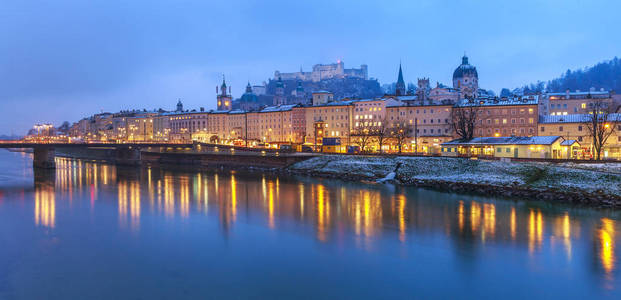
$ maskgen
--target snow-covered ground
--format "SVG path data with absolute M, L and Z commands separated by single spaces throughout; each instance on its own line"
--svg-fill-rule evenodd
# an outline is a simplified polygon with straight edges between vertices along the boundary
M 560 164 L 529 162 L 509 162 L 433 157 L 377 157 L 328 155 L 317 157 L 292 165 L 290 169 L 298 171 L 317 172 L 337 175 L 366 177 L 370 179 L 384 178 L 401 164 L 396 173 L 396 178 L 402 181 L 415 180 L 439 180 L 449 182 L 484 184 L 503 186 L 510 185 L 527 186 L 534 189 L 556 189 L 566 191 L 574 191 L 599 192 L 607 194 L 621 195 L 621 164 Z
M 621 174 L 621 162 L 594 163 L 575 163 L 572 162 L 568 163 L 563 163 L 558 165 L 569 168 L 590 170 L 606 172 Z

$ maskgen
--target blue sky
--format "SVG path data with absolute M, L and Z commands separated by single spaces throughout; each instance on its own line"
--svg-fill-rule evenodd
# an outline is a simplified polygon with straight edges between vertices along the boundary
M 400 59 L 403 64 L 405 81 L 414 83 L 417 77 L 430 77 L 431 82 L 450 84 L 452 73 L 465 51 L 479 72 L 481 87 L 498 91 L 503 87 L 515 87 L 538 80 L 548 80 L 569 69 L 582 68 L 621 54 L 621 19 L 616 16 L 621 7 L 621 1 L 478 1 L 474 0 L 400 1 L 173 1 L 57 0 L 53 1 L 3 0 L 0 9 L 0 134 L 23 134 L 34 122 L 51 122 L 74 121 L 97 112 L 137 108 L 172 108 L 180 97 L 187 108 L 215 108 L 215 88 L 224 73 L 232 86 L 234 96 L 240 96 L 247 81 L 256 84 L 271 78 L 275 69 L 282 71 L 309 70 L 315 63 L 327 63 L 344 60 L 346 68 L 368 63 L 370 76 L 384 83 L 395 82 Z

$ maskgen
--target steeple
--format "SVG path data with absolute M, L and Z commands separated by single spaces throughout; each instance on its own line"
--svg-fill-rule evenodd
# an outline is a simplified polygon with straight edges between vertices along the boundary
M 401 64 L 400 62 L 399 68 L 398 79 L 396 85 L 395 94 L 398 96 L 405 95 L 406 93 L 406 89 L 403 77 Z
M 225 77 L 223 74 L 223 81 L 221 87 L 221 92 L 223 96 L 226 96 L 227 91 L 225 90 L 227 90 L 227 86 L 225 81 Z
M 249 82 L 247 83 L 249 84 L 247 84 L 245 92 L 248 93 L 252 93 L 252 88 Z

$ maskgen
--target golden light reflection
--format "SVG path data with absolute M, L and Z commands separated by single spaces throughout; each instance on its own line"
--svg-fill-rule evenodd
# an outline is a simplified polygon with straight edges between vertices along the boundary
M 134 230 L 139 226 L 140 221 L 141 207 L 140 187 L 139 182 L 135 181 L 130 184 L 130 209 L 131 225 Z
M 615 253 L 615 224 L 613 220 L 606 218 L 602 218 L 601 222 L 602 224 L 598 234 L 599 238 L 600 254 L 601 263 L 604 270 L 608 279 L 612 279 L 613 270 L 615 269 L 616 258 Z
M 471 227 L 472 232 L 474 233 L 479 230 L 478 229 L 480 224 L 481 210 L 480 204 L 474 201 L 471 204 L 471 211 L 470 215 Z
M 274 183 L 270 180 L 268 183 L 268 225 L 272 230 L 275 226 L 274 221 Z
M 458 206 L 458 225 L 460 233 L 464 232 L 463 231 L 464 225 L 464 202 L 460 200 Z
M 496 224 L 496 209 L 494 204 L 485 203 L 483 208 L 483 212 L 484 216 L 483 215 L 484 223 L 484 235 L 486 239 L 488 236 L 492 238 L 495 236 Z
M 35 224 L 51 228 L 55 228 L 55 194 L 53 186 L 42 185 L 35 188 Z
M 406 226 L 406 197 L 403 195 L 399 195 L 398 198 L 398 209 L 399 231 L 399 240 L 402 242 L 406 241 L 405 240 Z
M 317 194 L 317 236 L 320 241 L 326 241 L 326 208 L 325 189 L 323 185 L 320 184 L 316 186 Z
M 237 210 L 237 183 L 234 175 L 231 175 L 231 198 L 232 216 L 232 220 L 235 221 L 236 220 Z
M 189 178 L 186 174 L 186 176 L 181 176 L 180 179 L 179 193 L 180 205 L 180 214 L 182 218 L 187 218 L 189 215 L 189 197 L 190 193 L 189 188 Z
M 363 221 L 364 219 L 363 228 L 363 232 L 365 236 L 369 237 L 374 235 L 381 225 L 379 222 L 381 219 L 382 214 L 381 201 L 379 193 L 375 192 L 373 194 L 369 191 L 365 191 L 363 194 Z
M 299 201 L 300 211 L 300 216 L 302 220 L 304 217 L 304 185 L 303 183 L 299 183 L 298 186 Z
M 169 176 L 165 176 L 164 181 L 164 213 L 166 217 L 173 217 L 175 212 L 175 195 L 174 186 L 172 183 L 171 177 Z
M 118 194 L 118 205 L 119 221 L 119 225 L 123 228 L 126 224 L 127 210 L 128 203 L 127 196 L 127 186 L 126 182 L 122 181 L 123 182 L 118 182 L 117 186 Z
M 516 212 L 515 207 L 511 207 L 510 218 L 510 232 L 511 240 L 515 241 L 516 237 L 516 226 L 517 228 Z
M 568 259 L 571 259 L 572 254 L 571 235 L 571 221 L 568 213 L 567 212 L 561 217 L 555 218 L 553 231 L 555 235 L 551 237 L 551 241 L 556 242 L 559 238 L 565 249 Z
M 543 219 L 541 211 L 538 210 L 536 213 L 532 208 L 529 212 L 528 233 L 528 245 L 529 253 L 533 254 L 535 250 L 539 250 L 541 248 L 543 237 Z

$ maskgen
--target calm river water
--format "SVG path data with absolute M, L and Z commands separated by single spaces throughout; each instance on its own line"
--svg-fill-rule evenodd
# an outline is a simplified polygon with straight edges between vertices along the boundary
M 621 212 L 581 208 L 537 202 L 517 201 L 443 193 L 428 190 L 300 177 L 294 178 L 226 171 L 209 172 L 168 170 L 152 168 L 120 169 L 110 165 L 77 160 L 57 159 L 57 171 L 33 173 L 31 155 L 0 151 L 0 299 L 78 299 L 321 298 L 427 299 L 432 298 L 515 298 L 550 299 L 621 298 L 620 250 L 621 246 Z

